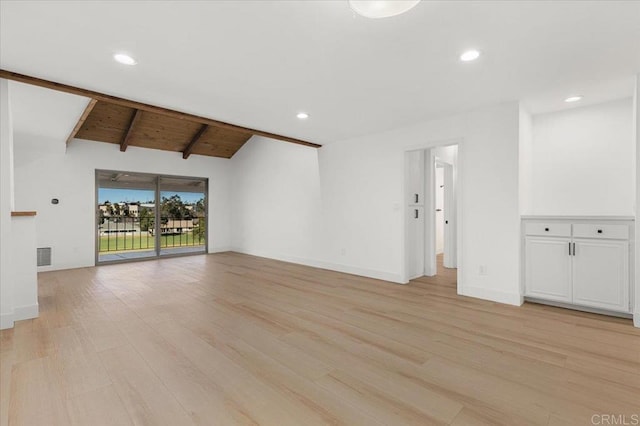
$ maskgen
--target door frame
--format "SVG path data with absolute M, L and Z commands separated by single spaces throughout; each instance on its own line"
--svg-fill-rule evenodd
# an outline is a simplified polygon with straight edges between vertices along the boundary
M 457 251 L 456 230 L 458 222 L 457 218 L 456 197 L 456 179 L 453 164 L 442 161 L 440 161 L 444 169 L 444 186 L 443 219 L 445 223 L 443 236 L 444 242 L 443 266 L 447 268 L 457 268 Z
M 425 260 L 434 259 L 434 265 L 429 267 L 433 269 L 435 274 L 435 238 L 427 238 L 434 235 L 435 217 L 434 205 L 435 201 L 434 191 L 430 187 L 429 182 L 433 182 L 435 177 L 435 166 L 432 148 L 456 145 L 458 146 L 458 156 L 456 172 L 456 203 L 455 214 L 456 230 L 454 238 L 456 245 L 456 253 L 455 257 L 457 269 L 457 293 L 461 295 L 465 280 L 465 270 L 463 261 L 462 242 L 463 231 L 462 212 L 463 208 L 462 197 L 463 191 L 462 178 L 464 171 L 464 137 L 430 141 L 410 146 L 406 146 L 403 151 L 403 155 L 406 159 L 406 152 L 423 150 L 429 155 L 425 155 L 425 179 L 426 183 L 425 194 L 425 213 L 424 218 L 426 222 L 424 240 L 427 249 L 427 241 L 432 240 L 429 245 L 433 247 L 430 254 L 425 253 Z M 405 177 L 402 182 L 402 215 L 403 231 L 401 235 L 402 242 L 401 247 L 403 268 L 402 273 L 402 283 L 407 284 L 409 280 L 409 254 L 410 250 L 408 233 L 409 229 L 409 202 L 406 189 L 408 184 Z M 403 164 L 406 177 L 407 164 L 405 159 Z M 425 272 L 428 267 L 425 262 Z M 427 174 L 430 169 L 431 174 Z
M 173 175 L 155 173 L 102 169 L 95 169 L 94 198 L 93 206 L 95 218 L 93 236 L 95 240 L 95 266 L 122 263 L 136 262 L 166 258 L 206 254 L 209 253 L 210 234 L 209 211 L 209 178 L 205 177 Z M 99 173 L 121 173 L 155 177 L 155 188 L 154 193 L 156 198 L 154 212 L 155 216 L 154 225 L 154 249 L 155 255 L 147 257 L 116 260 L 104 261 L 100 262 L 99 258 L 100 240 L 100 236 L 99 227 L 100 223 L 99 204 Z M 160 243 L 161 239 L 160 224 L 160 178 L 197 179 L 203 180 L 205 185 L 204 194 L 205 222 L 206 224 L 205 247 L 203 252 L 167 254 L 161 255 L 161 250 Z

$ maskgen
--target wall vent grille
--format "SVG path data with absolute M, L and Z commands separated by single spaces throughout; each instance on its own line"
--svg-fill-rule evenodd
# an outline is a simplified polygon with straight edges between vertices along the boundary
M 51 264 L 51 247 L 46 247 L 42 248 L 37 248 L 37 266 L 50 266 Z

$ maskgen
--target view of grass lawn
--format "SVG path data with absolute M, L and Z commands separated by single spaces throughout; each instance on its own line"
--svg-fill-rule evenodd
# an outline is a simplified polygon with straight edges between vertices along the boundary
M 100 237 L 100 246 L 99 251 L 102 252 L 124 250 L 136 250 L 153 249 L 155 246 L 155 238 L 145 233 L 133 235 L 111 234 Z M 161 248 L 204 245 L 205 239 L 196 237 L 194 241 L 193 233 L 189 232 L 187 233 L 172 235 L 161 235 L 160 240 Z

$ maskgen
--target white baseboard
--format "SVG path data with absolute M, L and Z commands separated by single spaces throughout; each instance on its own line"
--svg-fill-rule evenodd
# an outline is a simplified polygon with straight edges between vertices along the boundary
M 14 321 L 26 320 L 27 319 L 37 318 L 39 315 L 39 305 L 37 304 L 14 307 Z
M 244 249 L 234 247 L 229 250 L 244 254 L 272 259 L 313 267 L 345 273 L 360 276 L 401 284 L 406 284 L 401 275 L 401 274 L 364 268 L 359 268 L 348 265 L 291 256 Z
M 7 313 L 3 314 L 0 314 L 0 330 L 9 329 L 9 328 L 13 328 L 14 324 L 13 313 Z
M 230 247 L 216 247 L 214 248 L 209 248 L 208 254 L 212 254 L 226 252 L 231 251 L 235 251 Z
M 0 330 L 8 329 L 14 327 L 15 321 L 19 321 L 28 319 L 37 318 L 39 315 L 39 307 L 38 303 L 33 305 L 27 305 L 23 306 L 15 307 L 12 312 L 3 314 L 0 315 Z
M 521 306 L 524 300 L 522 295 L 515 293 L 508 293 L 479 287 L 469 286 L 458 286 L 458 294 L 465 296 L 487 300 L 510 305 Z
M 633 321 L 634 327 L 639 328 L 640 328 L 640 313 L 635 313 L 633 317 Z

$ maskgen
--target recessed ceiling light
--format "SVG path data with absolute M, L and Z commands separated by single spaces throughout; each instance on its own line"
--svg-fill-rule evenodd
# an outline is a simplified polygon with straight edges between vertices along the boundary
M 300 119 L 305 119 L 309 118 L 309 114 L 304 112 L 300 112 L 295 116 Z
M 468 50 L 461 54 L 460 59 L 460 60 L 464 62 L 468 62 L 473 61 L 479 58 L 480 54 L 481 53 L 477 50 Z
M 390 17 L 404 13 L 416 6 L 421 0 L 349 0 L 349 4 L 353 11 L 365 17 L 374 19 Z
M 122 64 L 129 65 L 135 65 L 138 63 L 135 59 L 128 55 L 123 53 L 118 53 L 113 55 L 113 58 L 118 62 Z
M 582 99 L 582 96 L 578 95 L 574 95 L 567 98 L 565 100 L 566 103 L 571 103 L 579 101 Z

